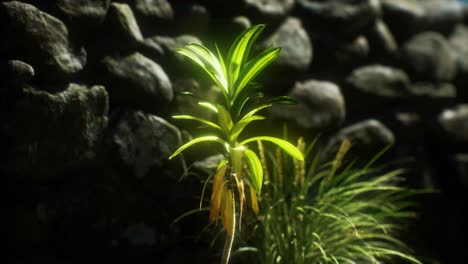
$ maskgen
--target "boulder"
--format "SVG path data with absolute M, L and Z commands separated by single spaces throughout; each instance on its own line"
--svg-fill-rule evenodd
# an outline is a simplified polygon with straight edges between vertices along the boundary
M 64 14 L 68 21 L 76 27 L 84 27 L 88 29 L 101 23 L 102 23 L 106 15 L 110 4 L 110 0 L 82 0 L 78 1 L 74 0 L 57 0 L 55 4 L 58 9 Z
M 383 17 L 384 22 L 389 26 L 390 30 L 394 33 L 397 40 L 403 41 L 413 35 L 423 31 L 427 24 L 426 12 L 419 2 L 412 0 L 381 0 L 382 5 Z
M 105 87 L 99 86 L 87 87 L 71 83 L 65 91 L 54 94 L 25 87 L 22 94 L 12 109 L 10 120 L 6 120 L 2 127 L 5 136 L 3 144 L 8 155 L 6 161 L 0 165 L 6 170 L 25 177 L 43 179 L 81 167 L 96 161 L 103 132 L 107 125 L 108 97 Z
M 119 166 L 130 172 L 134 177 L 141 178 L 145 177 L 153 170 L 160 170 L 168 164 L 168 158 L 177 148 L 180 144 L 181 138 L 180 131 L 175 127 L 165 120 L 157 116 L 140 111 L 123 109 L 112 113 L 108 132 L 105 140 L 108 151 L 111 158 Z
M 174 11 L 172 5 L 169 1 L 165 0 L 136 0 L 134 1 L 128 1 L 132 6 L 138 21 L 142 29 L 146 35 L 160 34 L 163 32 L 168 32 L 170 26 L 174 20 Z
M 2 79 L 0 79 L 0 93 L 5 90 L 14 87 L 21 87 L 28 83 L 34 76 L 35 74 L 34 70 L 32 66 L 24 62 L 17 60 L 9 60 L 7 61 L 0 61 L 0 76 L 2 76 Z
M 20 60 L 29 64 L 35 69 L 36 75 L 36 79 L 40 81 L 60 81 L 68 79 L 74 74 L 82 70 L 86 62 L 86 51 L 82 48 L 74 47 L 70 42 L 67 28 L 60 20 L 48 14 L 43 12 L 31 5 L 21 2 L 14 1 L 0 3 L 0 34 L 9 40 L 0 42 L 0 52 L 4 53 L 10 58 Z
M 144 109 L 153 112 L 157 112 L 163 109 L 173 98 L 173 88 L 168 76 L 160 65 L 137 52 L 122 58 L 105 57 L 102 62 L 104 68 L 104 72 L 102 78 L 110 95 L 110 100 L 111 104 L 131 106 L 140 109 Z
M 102 51 L 109 55 L 110 50 L 125 51 L 129 51 L 134 49 L 143 41 L 143 37 L 132 10 L 127 4 L 113 2 L 110 6 L 103 26 L 105 29 L 104 34 L 105 38 L 102 38 L 103 44 Z
M 409 78 L 403 70 L 382 65 L 367 65 L 353 70 L 347 78 L 346 81 L 352 88 L 364 94 L 371 94 L 380 97 L 396 98 L 408 95 Z
M 456 54 L 457 61 L 460 74 L 467 75 L 468 73 L 468 48 L 466 44 L 468 41 L 468 26 L 467 26 L 461 24 L 456 27 L 452 33 L 449 38 L 449 42 Z
M 248 17 L 255 19 L 255 23 L 265 23 L 269 25 L 277 24 L 283 20 L 289 15 L 292 10 L 294 6 L 295 2 L 294 0 L 272 0 L 268 1 L 260 0 L 244 0 L 244 5 L 246 9 L 246 13 Z
M 288 72 L 290 74 L 293 72 L 303 72 L 308 69 L 312 61 L 312 44 L 308 35 L 304 29 L 300 20 L 296 18 L 289 17 L 277 30 L 262 43 L 260 45 L 260 49 L 265 49 L 268 47 L 281 47 L 281 52 L 278 58 L 273 63 L 279 70 Z
M 315 31 L 329 31 L 344 35 L 355 35 L 374 23 L 375 19 L 380 16 L 381 11 L 380 2 L 375 0 L 340 1 L 335 0 L 329 1 L 298 0 L 297 5 L 297 15 L 306 23 L 306 27 Z
M 417 82 L 411 83 L 407 74 L 400 69 L 381 65 L 368 65 L 356 69 L 347 77 L 346 82 L 349 88 L 346 92 L 347 98 L 351 109 L 360 113 L 371 111 L 370 109 L 377 110 L 385 110 L 389 108 L 406 107 L 418 112 L 426 112 L 435 113 L 445 106 L 455 101 L 457 94 L 455 86 L 450 83 L 445 83 Z
M 394 55 L 398 49 L 398 44 L 393 34 L 390 30 L 385 22 L 381 19 L 377 19 L 374 24 L 369 30 L 366 35 L 366 36 L 369 41 L 369 47 L 371 55 L 376 59 L 380 59 L 384 56 Z
M 434 31 L 446 34 L 452 31 L 455 26 L 463 21 L 463 7 L 461 3 L 457 1 L 426 0 L 424 1 L 420 1 L 420 3 L 425 12 L 426 23 L 425 27 L 425 31 Z
M 345 120 L 345 104 L 343 96 L 339 88 L 336 84 L 327 81 L 307 80 L 307 81 L 296 83 L 289 95 L 297 101 L 298 105 L 274 105 L 271 109 L 272 117 L 276 119 L 286 120 L 292 123 L 293 126 L 302 129 L 311 129 L 317 131 L 322 131 L 338 127 Z
M 456 106 L 452 108 L 446 109 L 440 113 L 437 119 L 438 124 L 442 131 L 444 138 L 449 142 L 461 144 L 465 146 L 468 144 L 468 104 L 462 104 Z
M 414 36 L 403 45 L 401 52 L 401 57 L 402 63 L 406 69 L 415 79 L 425 81 L 451 81 L 455 76 L 457 72 L 457 60 L 452 48 L 446 39 L 438 33 L 434 32 L 424 32 Z
M 362 159 L 363 161 L 367 161 L 372 157 L 385 148 L 395 143 L 395 137 L 392 131 L 379 121 L 374 119 L 369 119 L 351 125 L 340 130 L 330 140 L 324 153 L 330 155 L 334 155 L 340 146 L 342 141 L 346 139 L 351 142 L 351 148 L 349 156 L 354 158 L 352 159 Z

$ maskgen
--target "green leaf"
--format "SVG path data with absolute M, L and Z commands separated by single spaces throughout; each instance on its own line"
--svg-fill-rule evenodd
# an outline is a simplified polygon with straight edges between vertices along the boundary
M 211 103 L 207 102 L 198 102 L 199 105 L 215 113 L 218 113 L 218 110 L 216 106 Z
M 246 149 L 245 151 L 245 155 L 252 179 L 252 182 L 255 188 L 258 195 L 260 195 L 263 181 L 263 170 L 262 165 L 259 158 L 258 157 L 252 150 Z
M 233 126 L 233 122 L 230 114 L 228 110 L 223 106 L 218 104 L 217 106 L 218 114 L 218 123 L 224 132 L 225 130 L 226 135 L 229 135 L 229 131 L 231 130 Z
M 247 125 L 253 121 L 260 120 L 264 120 L 265 118 L 266 117 L 255 115 L 254 115 L 242 119 L 233 126 L 230 133 L 230 139 L 231 141 L 235 141 L 239 135 L 244 129 Z
M 217 85 L 221 87 L 223 92 L 227 93 L 228 85 L 227 79 L 224 73 L 223 68 L 217 57 L 209 50 L 205 47 L 199 44 L 195 43 L 191 43 L 182 48 L 175 50 L 176 52 L 185 56 L 189 58 L 200 66 L 212 79 Z
M 235 148 L 230 148 L 230 154 L 232 165 L 233 170 L 237 176 L 238 178 L 242 178 L 243 160 L 246 148 L 243 146 L 239 146 Z
M 250 142 L 260 140 L 269 141 L 277 145 L 281 148 L 287 153 L 296 159 L 297 159 L 301 161 L 305 159 L 304 158 L 302 152 L 293 145 L 290 143 L 284 140 L 278 138 L 266 136 L 259 136 L 257 137 L 253 137 L 245 140 L 240 143 L 240 145 L 244 145 Z
M 246 60 L 250 51 L 252 44 L 263 30 L 265 26 L 263 25 L 256 25 L 245 30 L 239 35 L 231 46 L 228 55 L 228 72 L 229 82 L 230 88 L 235 83 L 239 75 L 242 66 Z M 230 92 L 235 92 L 234 90 Z
M 263 102 L 261 103 L 266 104 L 280 104 L 289 105 L 293 105 L 297 104 L 297 102 L 294 98 L 287 96 L 277 96 L 269 98 Z
M 217 142 L 221 144 L 225 147 L 226 147 L 227 143 L 218 137 L 216 136 L 202 136 L 204 137 L 199 137 L 194 139 L 183 145 L 174 152 L 169 158 L 170 159 L 171 159 L 176 156 L 189 147 L 195 144 L 202 142 Z
M 177 115 L 171 117 L 175 119 L 186 120 L 192 120 L 197 121 L 204 124 L 216 129 L 221 130 L 221 127 L 220 127 L 216 124 L 210 121 L 201 118 L 193 117 L 195 116 L 185 115 Z
M 281 48 L 271 48 L 266 50 L 247 63 L 240 74 L 240 78 L 236 81 L 235 86 L 235 91 L 234 100 L 241 93 L 245 86 L 251 82 L 259 73 L 275 59 L 278 57 Z

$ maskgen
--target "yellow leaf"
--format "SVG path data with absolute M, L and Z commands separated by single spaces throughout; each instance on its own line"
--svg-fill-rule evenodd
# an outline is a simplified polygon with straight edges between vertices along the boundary
M 256 193 L 254 188 L 251 184 L 250 186 L 250 191 L 251 205 L 254 212 L 257 215 L 259 211 L 259 208 Z
M 223 195 L 222 199 L 221 212 L 223 225 L 227 232 L 229 236 L 233 236 L 234 226 L 234 201 L 233 194 L 231 190 L 227 188 L 223 188 Z
M 219 213 L 221 203 L 222 193 L 222 188 L 223 188 L 225 184 L 224 177 L 226 172 L 227 166 L 228 165 L 226 165 L 219 168 L 214 177 L 213 184 L 213 189 L 211 198 L 210 211 L 209 220 L 212 222 L 217 220 Z

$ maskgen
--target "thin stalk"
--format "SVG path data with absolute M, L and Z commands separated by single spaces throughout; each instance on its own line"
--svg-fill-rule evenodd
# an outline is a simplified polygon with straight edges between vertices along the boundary
M 233 216 L 232 214 L 233 223 L 231 232 L 226 232 L 226 237 L 223 250 L 223 254 L 221 264 L 228 264 L 229 262 L 230 257 L 233 244 L 234 240 L 236 225 L 235 204 L 233 201 L 232 205 L 233 209 L 232 207 Z

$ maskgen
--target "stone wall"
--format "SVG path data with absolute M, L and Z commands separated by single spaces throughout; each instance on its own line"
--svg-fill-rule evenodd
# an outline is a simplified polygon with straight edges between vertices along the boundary
M 223 51 L 239 32 L 251 24 L 265 23 L 268 27 L 254 49 L 258 50 L 271 45 L 283 47 L 280 57 L 258 80 L 264 84 L 267 95 L 288 94 L 297 99 L 298 105 L 291 107 L 275 107 L 268 114 L 273 121 L 260 129 L 274 131 L 284 121 L 295 135 L 303 135 L 310 139 L 321 133 L 325 149 L 332 150 L 345 137 L 352 139 L 354 157 L 365 158 L 389 144 L 395 144 L 388 156 L 393 160 L 410 160 L 406 177 L 412 187 L 438 189 L 438 193 L 421 198 L 421 213 L 404 238 L 421 254 L 452 264 L 463 251 L 460 241 L 467 235 L 468 208 L 466 204 L 468 182 L 468 8 L 454 0 L 355 0 L 351 1 L 273 0 L 190 1 L 144 0 L 127 1 L 93 0 L 26 0 L 22 1 L 0 1 L 0 92 L 2 157 L 0 163 L 5 223 L 1 228 L 8 245 L 4 263 L 59 263 L 92 262 L 147 263 L 185 263 L 193 259 L 211 262 L 208 239 L 195 243 L 188 237 L 198 235 L 208 219 L 202 213 L 174 224 L 175 217 L 198 206 L 197 198 L 203 179 L 194 174 L 177 183 L 187 166 L 182 160 L 168 161 L 167 157 L 187 136 L 182 124 L 171 121 L 170 116 L 174 112 L 195 113 L 194 102 L 177 93 L 186 90 L 197 91 L 216 99 L 217 91 L 198 69 L 173 53 L 174 49 L 190 42 L 199 42 L 211 47 L 215 41 Z M 196 160 L 196 153 L 189 153 L 187 161 Z

